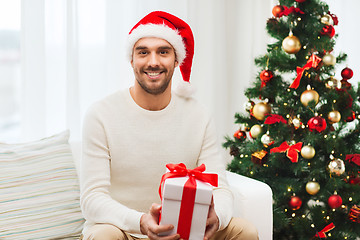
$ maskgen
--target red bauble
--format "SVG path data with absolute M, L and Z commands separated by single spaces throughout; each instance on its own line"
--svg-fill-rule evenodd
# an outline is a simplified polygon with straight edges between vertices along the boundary
M 234 134 L 234 136 L 235 138 L 240 140 L 242 141 L 246 139 L 246 133 L 245 131 L 237 130 Z
M 348 122 L 352 122 L 354 119 L 355 121 L 356 115 L 354 111 L 351 111 L 350 115 L 345 118 L 345 121 Z
M 269 82 L 273 77 L 274 75 L 272 71 L 268 70 L 264 70 L 260 73 L 260 77 L 261 81 L 263 81 L 265 83 Z
M 320 133 L 321 132 L 325 130 L 327 126 L 326 121 L 326 120 L 319 116 L 315 116 L 310 119 L 307 124 L 308 124 L 309 129 L 311 132 L 315 131 Z
M 343 78 L 343 79 L 347 80 L 352 78 L 353 77 L 353 73 L 352 69 L 351 69 L 347 67 L 345 68 L 341 71 L 341 75 Z
M 328 203 L 329 207 L 334 209 L 337 208 L 341 207 L 342 203 L 342 199 L 339 195 L 335 194 L 333 195 L 331 195 L 328 200 Z
M 335 34 L 335 30 L 333 26 L 331 25 L 328 25 L 324 26 L 321 32 L 322 35 L 328 35 L 331 39 Z
M 293 210 L 298 210 L 301 206 L 302 204 L 302 200 L 297 196 L 292 196 L 288 204 L 289 204 L 289 207 Z
M 297 2 L 302 3 L 306 1 L 307 0 L 294 0 Z
M 272 10 L 272 14 L 276 17 L 280 17 L 282 12 L 284 11 L 284 7 L 280 5 L 275 5 L 277 6 L 274 6 Z

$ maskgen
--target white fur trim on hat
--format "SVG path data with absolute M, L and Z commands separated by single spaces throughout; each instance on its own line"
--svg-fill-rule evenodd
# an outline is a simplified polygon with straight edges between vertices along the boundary
M 188 82 L 184 81 L 179 81 L 177 85 L 174 90 L 174 94 L 175 93 L 180 96 L 185 98 L 189 98 L 192 97 L 195 92 L 195 89 L 193 85 Z
M 133 48 L 137 41 L 145 37 L 155 37 L 163 39 L 167 41 L 172 45 L 175 50 L 176 56 L 177 61 L 179 62 L 179 66 L 181 65 L 186 56 L 186 48 L 181 36 L 177 30 L 172 29 L 164 24 L 160 25 L 161 24 L 147 24 L 143 25 L 140 25 L 129 34 L 128 39 L 128 45 L 127 50 L 129 51 L 128 55 L 132 61 Z

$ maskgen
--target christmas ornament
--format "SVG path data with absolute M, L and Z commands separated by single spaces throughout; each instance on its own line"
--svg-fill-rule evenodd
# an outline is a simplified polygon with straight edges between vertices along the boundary
M 320 18 L 321 23 L 328 25 L 333 25 L 333 21 L 332 17 L 328 14 L 324 14 L 321 18 L 321 20 Z
M 308 124 L 309 129 L 311 132 L 315 131 L 320 133 L 321 132 L 325 130 L 327 125 L 325 119 L 319 116 L 315 116 L 310 119 L 309 120 L 307 124 Z
M 234 138 L 238 139 L 238 140 L 242 141 L 246 139 L 246 132 L 241 130 L 237 130 L 234 134 Z
M 322 59 L 324 64 L 324 65 L 329 66 L 334 66 L 336 63 L 336 57 L 329 53 L 326 53 L 323 57 Z
M 287 123 L 285 119 L 280 115 L 274 114 L 270 114 L 266 119 L 264 123 L 265 124 L 271 124 L 280 123 L 280 122 L 285 124 Z
M 309 86 L 308 89 L 303 92 L 300 97 L 300 100 L 303 105 L 303 106 L 307 107 L 310 102 L 315 102 L 315 106 L 319 101 L 319 95 L 315 90 L 309 89 Z
M 324 29 L 322 29 L 320 34 L 322 35 L 326 35 L 330 37 L 331 39 L 335 34 L 335 30 L 333 26 L 331 25 L 327 25 L 322 28 Z
M 313 207 L 325 207 L 325 203 L 321 201 L 317 200 L 315 201 L 314 199 L 310 199 L 307 203 L 308 207 L 312 208 Z
M 345 121 L 348 122 L 352 122 L 354 119 L 355 121 L 356 115 L 354 111 L 351 111 L 350 115 L 345 118 Z
M 359 223 L 360 223 L 360 206 L 358 205 L 354 205 L 350 210 L 348 216 L 349 219 L 354 222 Z
M 331 195 L 328 199 L 328 204 L 330 208 L 334 209 L 339 208 L 342 204 L 342 199 L 335 191 L 334 195 Z
M 260 125 L 256 124 L 257 125 L 253 125 L 250 129 L 250 132 L 249 133 L 250 137 L 255 139 L 256 138 L 262 133 L 262 127 Z
M 345 68 L 341 71 L 341 74 L 342 78 L 347 80 L 352 78 L 353 77 L 353 73 L 352 69 L 351 69 L 347 67 Z
M 256 104 L 252 101 L 251 100 L 247 101 L 244 105 L 244 107 L 247 112 L 251 112 L 253 108 L 253 106 Z
M 294 88 L 297 89 L 300 83 L 300 81 L 303 75 L 304 71 L 309 69 L 312 68 L 316 69 L 321 61 L 323 60 L 314 54 L 313 53 L 305 65 L 301 68 L 302 67 L 297 67 L 296 72 L 297 70 L 297 76 L 294 80 L 292 84 L 291 83 L 290 88 Z
M 312 159 L 315 155 L 316 152 L 314 148 L 310 145 L 305 145 L 307 146 L 302 147 L 301 152 L 300 152 L 302 157 L 306 159 Z
M 334 174 L 339 176 L 345 172 L 345 166 L 344 161 L 338 158 L 334 158 L 333 161 L 332 159 L 328 165 L 328 166 L 330 173 Z
M 290 117 L 288 123 L 289 124 L 291 125 L 292 124 L 296 130 L 302 126 L 302 123 L 299 117 Z
M 306 189 L 307 193 L 309 193 L 311 195 L 315 195 L 319 192 L 320 188 L 320 184 L 314 180 L 310 181 L 306 184 Z
M 337 79 L 332 76 L 328 79 L 327 78 L 327 82 L 325 84 L 326 87 L 330 89 L 341 88 L 341 84 L 338 79 Z
M 289 36 L 285 38 L 282 42 L 282 47 L 286 53 L 292 54 L 296 54 L 301 48 L 301 44 L 299 39 L 297 38 L 299 37 L 294 36 L 292 32 L 290 30 Z
M 356 164 L 354 165 L 360 166 L 360 154 L 347 154 L 345 158 L 345 160 L 350 162 L 351 163 Z
M 267 147 L 273 144 L 274 142 L 270 135 L 269 136 L 269 132 L 268 132 L 264 134 L 263 134 L 261 138 L 261 143 Z
M 299 142 L 295 144 L 290 145 L 285 141 L 278 147 L 272 148 L 270 151 L 270 153 L 282 152 L 286 152 L 286 156 L 291 160 L 289 161 L 294 162 L 292 163 L 298 162 L 298 154 L 300 151 L 303 143 L 301 142 Z
M 297 2 L 302 3 L 306 1 L 307 0 L 294 0 Z
M 284 11 L 284 7 L 280 5 L 275 5 L 277 6 L 274 6 L 272 10 L 272 14 L 276 17 L 281 17 L 281 13 Z
M 261 82 L 261 87 L 264 87 L 266 84 L 267 83 L 272 79 L 274 75 L 272 71 L 271 71 L 266 68 L 266 69 L 261 72 L 260 74 L 260 78 L 262 83 Z
M 264 150 L 259 151 L 255 152 L 251 155 L 251 161 L 256 164 L 262 165 L 266 162 L 267 158 L 268 152 Z
M 291 209 L 295 211 L 296 210 L 297 210 L 301 207 L 302 203 L 302 200 L 297 196 L 292 196 L 288 204 Z
M 271 109 L 270 105 L 264 102 L 260 102 L 260 103 L 255 104 L 253 108 L 253 116 L 258 120 L 264 120 L 267 115 L 271 113 Z
M 339 111 L 334 110 L 328 113 L 328 120 L 330 124 L 333 124 L 339 122 L 341 119 L 341 115 Z
M 323 238 L 327 238 L 327 235 L 325 233 L 330 231 L 331 230 L 335 228 L 335 225 L 332 223 L 329 224 L 324 228 L 320 231 L 317 232 L 314 237 L 322 239 Z
M 235 146 L 231 146 L 230 149 L 230 154 L 231 156 L 235 156 L 239 155 L 239 149 Z

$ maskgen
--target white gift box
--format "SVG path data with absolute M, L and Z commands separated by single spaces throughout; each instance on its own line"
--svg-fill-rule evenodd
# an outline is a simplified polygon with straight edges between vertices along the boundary
M 167 235 L 176 234 L 178 229 L 178 225 L 180 209 L 182 198 L 184 186 L 189 177 L 179 177 L 175 178 L 170 178 L 166 179 L 163 186 L 162 201 L 162 211 L 161 216 L 160 225 L 170 224 L 174 225 L 174 230 L 161 234 L 162 235 Z M 209 208 L 212 198 L 212 194 L 213 186 L 207 183 L 195 179 L 196 183 L 196 193 L 191 224 L 189 240 L 202 240 L 204 236 Z

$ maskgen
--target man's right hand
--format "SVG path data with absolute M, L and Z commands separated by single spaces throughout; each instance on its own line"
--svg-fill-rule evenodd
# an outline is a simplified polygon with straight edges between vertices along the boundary
M 142 233 L 142 234 L 147 235 L 150 240 L 175 240 L 180 239 L 180 238 L 179 234 L 177 234 L 166 236 L 158 236 L 159 233 L 166 232 L 171 230 L 175 227 L 174 226 L 169 224 L 167 225 L 158 225 L 161 208 L 161 205 L 153 203 L 150 209 L 149 213 L 145 214 L 142 215 L 140 221 L 140 229 Z

